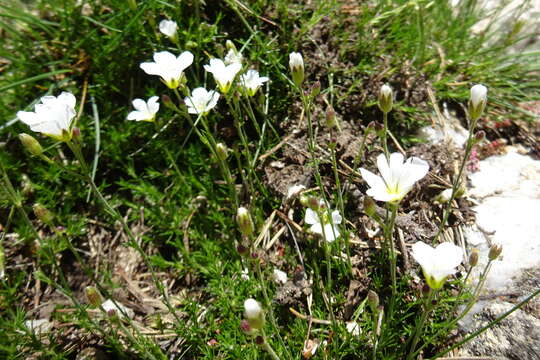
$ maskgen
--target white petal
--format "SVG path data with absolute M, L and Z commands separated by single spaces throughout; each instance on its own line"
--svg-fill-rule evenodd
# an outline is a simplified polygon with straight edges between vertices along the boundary
M 194 57 L 192 53 L 188 51 L 183 51 L 178 57 L 178 61 L 182 66 L 182 71 L 184 70 L 193 63 L 193 61 Z
M 378 176 L 366 169 L 362 168 L 360 168 L 360 172 L 362 177 L 367 183 L 371 188 L 386 188 L 386 185 L 382 178 Z
M 153 58 L 155 62 L 155 63 L 163 65 L 168 64 L 174 63 L 176 61 L 176 57 L 171 53 L 167 51 L 161 51 L 163 52 L 158 52 L 154 53 Z
M 129 113 L 127 117 L 127 120 L 131 120 L 140 121 L 146 120 L 148 119 L 147 114 L 144 113 L 139 111 L 133 111 Z
M 304 220 L 306 223 L 311 225 L 316 224 L 320 222 L 318 214 L 310 208 L 307 208 L 306 211 Z
M 76 104 L 76 99 L 74 95 L 72 93 L 68 92 L 63 92 L 58 96 L 58 100 L 59 100 L 64 103 L 68 106 L 72 108 L 74 108 Z
M 133 107 L 140 112 L 148 112 L 147 105 L 145 101 L 137 98 L 132 101 Z
M 391 171 L 388 162 L 384 153 L 378 155 L 376 160 L 377 166 L 378 169 L 385 184 L 391 186 L 392 182 L 390 181 L 392 180 Z
M 150 75 L 160 75 L 161 71 L 160 65 L 159 67 L 158 64 L 153 62 L 145 62 L 140 64 L 140 68 L 146 73 Z
M 334 210 L 331 215 L 332 215 L 332 220 L 333 224 L 341 224 L 342 220 L 342 216 L 340 214 L 338 210 Z
M 406 188 L 410 189 L 414 184 L 416 182 L 423 178 L 427 174 L 429 170 L 429 164 L 425 161 L 419 158 L 415 157 L 410 157 L 404 165 L 398 181 L 400 187 Z
M 24 123 L 30 126 L 31 126 L 39 122 L 39 118 L 38 118 L 36 113 L 34 112 L 20 111 L 17 112 L 17 117 Z
M 434 269 L 434 262 L 438 260 L 435 257 L 435 249 L 425 243 L 421 241 L 419 241 L 412 245 L 412 252 L 411 254 L 413 257 L 421 266 L 426 273 L 431 275 Z
M 151 114 L 155 114 L 159 111 L 160 105 L 158 102 L 159 97 L 157 96 L 152 96 L 154 97 L 150 97 L 147 103 L 147 105 L 148 109 Z
M 396 194 L 390 194 L 387 189 L 385 185 L 382 186 L 372 187 L 366 191 L 366 194 L 378 201 L 388 202 L 390 201 L 399 200 L 396 198 Z
M 336 227 L 338 226 L 333 226 L 330 224 L 326 224 L 323 229 L 325 238 L 327 242 L 332 242 L 337 238 L 339 237 L 340 233 L 338 228 Z
M 313 233 L 317 234 L 321 234 L 322 236 L 322 225 L 319 223 L 315 223 L 310 227 L 310 231 Z

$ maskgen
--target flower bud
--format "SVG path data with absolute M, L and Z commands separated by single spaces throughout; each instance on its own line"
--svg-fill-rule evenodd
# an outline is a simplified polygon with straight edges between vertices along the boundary
M 78 142 L 81 142 L 82 138 L 82 135 L 80 129 L 81 128 L 75 127 L 72 130 L 72 138 Z
M 314 98 L 320 94 L 321 86 L 321 85 L 320 81 L 317 81 L 312 85 L 310 95 L 313 99 Z
M 391 88 L 387 85 L 386 84 L 381 87 L 379 94 L 378 103 L 379 107 L 384 113 L 388 113 L 392 110 L 393 102 L 393 92 Z
M 39 220 L 48 225 L 51 225 L 54 218 L 53 214 L 47 209 L 42 205 L 38 203 L 37 203 L 33 205 L 33 211 L 35 215 Z
M 236 47 L 232 41 L 230 40 L 226 40 L 226 44 L 225 42 L 226 48 L 228 50 L 233 50 L 235 53 L 238 52 Z
M 87 300 L 90 305 L 94 307 L 98 307 L 102 304 L 103 300 L 101 295 L 97 289 L 93 286 L 87 286 L 85 289 L 85 293 Z
M 249 298 L 244 303 L 244 315 L 249 324 L 252 329 L 261 330 L 264 325 L 264 314 L 260 305 L 256 300 Z
M 301 205 L 305 207 L 308 207 L 309 205 L 309 201 L 310 197 L 304 194 L 302 194 L 299 199 Z
M 250 214 L 248 210 L 244 207 L 240 207 L 237 211 L 237 223 L 240 229 L 240 231 L 243 235 L 248 236 L 253 233 L 254 229 L 254 225 Z
M 40 156 L 43 152 L 43 149 L 38 141 L 33 137 L 32 136 L 25 133 L 22 133 L 18 135 L 21 142 L 28 152 L 29 151 L 32 155 L 36 156 Z
M 489 260 L 495 260 L 499 257 L 502 252 L 502 245 L 498 244 L 493 244 L 490 248 L 490 250 L 488 256 Z
M 377 293 L 371 290 L 370 289 L 367 296 L 368 300 L 368 303 L 371 308 L 373 312 L 376 312 L 378 308 L 380 300 L 379 301 L 379 297 Z
M 310 209 L 316 212 L 320 209 L 321 205 L 321 203 L 319 199 L 313 196 L 308 198 L 307 205 Z
M 480 142 L 484 140 L 486 135 L 484 130 L 481 130 L 474 134 L 475 143 L 476 142 Z
M 301 54 L 297 52 L 292 52 L 289 56 L 289 65 L 293 80 L 294 83 L 300 88 L 304 79 L 304 63 L 303 58 Z
M 164 95 L 161 96 L 161 101 L 165 107 L 166 107 L 172 110 L 176 110 L 177 108 L 169 96 L 164 94 Z
M 240 326 L 241 330 L 245 333 L 248 334 L 252 334 L 253 330 L 249 324 L 249 322 L 245 319 L 241 321 Z
M 338 120 L 334 109 L 331 105 L 327 107 L 326 112 L 326 126 L 331 129 L 335 127 L 337 127 L 339 128 Z
M 261 336 L 257 336 L 255 339 L 255 343 L 258 345 L 263 345 L 265 342 L 263 337 Z
M 127 0 L 128 5 L 132 11 L 136 11 L 137 9 L 137 4 L 136 0 Z
M 376 215 L 376 205 L 374 201 L 371 197 L 367 196 L 365 196 L 363 202 L 363 212 L 370 217 L 372 217 Z
M 228 156 L 228 147 L 223 143 L 220 143 L 216 144 L 216 152 L 218 159 L 225 162 Z
M 479 250 L 475 248 L 471 251 L 469 258 L 469 264 L 471 267 L 475 267 L 478 263 L 479 257 Z
M 484 85 L 478 84 L 472 87 L 470 91 L 469 110 L 469 115 L 472 120 L 477 120 L 482 114 L 485 108 L 487 101 L 487 89 Z
M 237 252 L 241 255 L 243 256 L 247 254 L 248 250 L 249 249 L 245 246 L 241 244 L 240 243 L 237 247 Z

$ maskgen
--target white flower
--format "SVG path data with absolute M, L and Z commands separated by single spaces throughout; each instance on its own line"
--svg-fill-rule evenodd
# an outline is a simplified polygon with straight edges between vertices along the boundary
M 292 185 L 294 186 L 290 186 L 287 191 L 287 199 L 290 199 L 296 196 L 302 191 L 306 189 L 307 188 L 303 185 Z
M 485 103 L 487 99 L 487 89 L 484 85 L 478 84 L 473 86 L 470 90 L 470 98 L 471 102 L 474 107 L 477 107 L 483 103 Z
M 204 69 L 212 74 L 222 93 L 227 93 L 231 86 L 236 75 L 241 69 L 241 64 L 237 63 L 233 63 L 226 65 L 222 60 L 218 59 L 210 59 L 210 65 L 204 65 Z
M 289 65 L 293 79 L 293 81 L 299 88 L 304 80 L 304 63 L 303 58 L 301 54 L 296 52 L 289 53 Z
M 40 99 L 40 103 L 36 104 L 34 112 L 21 111 L 17 112 L 17 116 L 21 121 L 29 126 L 32 131 L 42 133 L 61 141 L 67 141 L 71 140 L 72 134 L 71 123 L 76 114 L 74 107 L 75 107 L 76 99 L 74 95 L 68 92 L 62 92 L 58 97 L 52 96 L 45 96 Z
M 367 192 L 368 195 L 379 201 L 392 202 L 399 202 L 411 189 L 415 182 L 423 178 L 429 170 L 429 164 L 422 159 L 415 157 L 411 157 L 404 162 L 404 158 L 402 154 L 398 153 L 392 153 L 388 162 L 384 154 L 380 154 L 377 158 L 377 166 L 381 175 L 380 177 L 367 170 L 362 168 L 360 170 L 362 176 L 371 188 Z
M 229 65 L 235 63 L 241 64 L 243 59 L 243 58 L 242 54 L 234 49 L 231 48 L 227 53 L 224 59 L 224 63 L 225 65 Z
M 412 256 L 421 266 L 428 285 L 433 289 L 438 289 L 442 287 L 446 278 L 456 272 L 456 267 L 463 261 L 463 253 L 461 248 L 449 242 L 443 242 L 434 248 L 420 241 L 412 245 Z
M 147 102 L 141 99 L 134 99 L 132 103 L 136 110 L 129 113 L 126 120 L 144 121 L 154 122 L 157 111 L 158 112 L 160 105 L 158 102 L 159 96 L 154 96 L 149 98 Z
M 151 75 L 157 75 L 161 77 L 163 81 L 169 88 L 174 89 L 180 85 L 180 81 L 183 75 L 183 71 L 193 63 L 193 54 L 186 50 L 177 57 L 171 53 L 166 51 L 161 52 L 158 52 L 153 55 L 154 62 L 146 62 L 140 64 L 140 68 L 148 74 Z
M 260 77 L 258 71 L 254 70 L 248 70 L 245 74 L 241 75 L 240 78 L 242 86 L 246 89 L 247 94 L 250 96 L 254 96 L 257 91 L 263 84 L 263 83 L 268 81 L 270 79 L 267 77 Z
M 303 58 L 301 54 L 297 52 L 293 52 L 289 54 L 289 65 L 292 72 L 301 69 L 303 72 L 304 68 L 304 63 Z
M 284 284 L 288 281 L 287 274 L 284 272 L 278 269 L 274 269 L 273 271 L 273 275 L 272 276 L 274 281 L 279 284 Z
M 184 100 L 188 108 L 188 112 L 191 114 L 207 114 L 211 109 L 215 107 L 220 96 L 215 90 L 208 91 L 204 88 L 200 87 L 193 90 L 190 96 L 186 97 Z
M 249 274 L 249 270 L 246 268 L 245 267 L 242 271 L 240 276 L 242 280 L 246 281 L 250 279 Z
M 360 328 L 359 324 L 355 321 L 350 321 L 346 322 L 346 328 L 349 333 L 353 336 L 359 336 L 360 334 Z
M 178 26 L 176 22 L 169 20 L 162 20 L 159 24 L 159 28 L 160 32 L 172 39 L 176 38 Z
M 328 242 L 333 242 L 340 234 L 338 226 L 336 225 L 341 224 L 342 220 L 341 216 L 337 210 L 331 211 L 331 220 L 329 217 L 328 210 L 323 200 L 319 202 L 321 203 L 320 210 L 322 217 L 322 222 L 316 211 L 315 211 L 310 208 L 306 208 L 305 219 L 304 219 L 307 224 L 311 225 L 310 230 L 311 232 L 322 235 Z
M 255 300 L 250 298 L 250 299 L 245 300 L 244 305 L 244 314 L 247 320 L 248 319 L 256 319 L 261 317 L 262 313 L 262 309 L 259 303 Z

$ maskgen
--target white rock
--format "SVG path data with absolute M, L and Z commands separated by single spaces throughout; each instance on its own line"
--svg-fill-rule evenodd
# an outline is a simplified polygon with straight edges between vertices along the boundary
M 478 199 L 479 204 L 472 209 L 476 212 L 477 225 L 485 231 L 495 233 L 489 236 L 491 243 L 501 244 L 503 248 L 502 259 L 494 262 L 486 283 L 486 290 L 494 292 L 503 292 L 512 287 L 512 279 L 520 275 L 522 270 L 536 267 L 540 267 L 540 161 L 535 160 L 528 156 L 518 154 L 515 148 L 510 148 L 507 154 L 490 157 L 479 162 L 479 171 L 468 176 L 472 186 L 469 191 L 470 195 Z M 480 249 L 480 264 L 485 263 L 489 249 L 488 242 L 482 240 L 485 235 L 472 229 L 465 231 L 467 242 Z
M 48 319 L 37 319 L 33 320 L 26 320 L 24 323 L 27 329 L 35 333 L 36 334 L 43 334 L 49 332 L 53 325 Z

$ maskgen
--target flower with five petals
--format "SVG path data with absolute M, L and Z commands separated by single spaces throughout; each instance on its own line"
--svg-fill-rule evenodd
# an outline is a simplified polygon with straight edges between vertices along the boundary
M 258 89 L 262 86 L 264 82 L 268 82 L 269 78 L 264 76 L 260 78 L 258 71 L 254 70 L 248 70 L 246 73 L 240 76 L 240 81 L 242 85 L 245 89 L 249 97 L 250 96 L 254 96 Z
M 463 253 L 461 248 L 449 242 L 444 242 L 440 244 L 435 248 L 421 241 L 419 241 L 412 245 L 412 257 L 421 265 L 426 281 L 430 288 L 436 290 L 442 287 L 447 277 L 455 273 L 456 271 L 456 267 L 463 261 Z
M 305 223 L 311 225 L 310 230 L 312 232 L 320 235 L 328 242 L 333 242 L 341 234 L 337 225 L 342 223 L 342 218 L 337 210 L 332 211 L 329 215 L 327 206 L 322 198 L 319 203 L 319 207 L 320 215 L 315 211 L 307 207 L 304 219 Z
M 141 99 L 134 99 L 132 103 L 135 110 L 129 113 L 127 117 L 127 120 L 143 121 L 154 122 L 157 111 L 158 112 L 160 105 L 158 102 L 159 96 L 153 96 L 149 98 L 147 102 Z
M 361 175 L 371 188 L 367 190 L 367 194 L 376 200 L 380 201 L 398 203 L 411 190 L 415 182 L 423 178 L 429 170 L 429 166 L 427 162 L 417 157 L 411 157 L 404 162 L 404 156 L 400 153 L 391 153 L 388 162 L 384 154 L 380 154 L 377 158 L 377 166 L 381 175 L 380 177 L 363 168 L 360 169 Z
M 200 87 L 194 89 L 191 94 L 191 96 L 186 97 L 184 100 L 188 108 L 188 113 L 193 114 L 199 114 L 206 115 L 211 109 L 215 107 L 220 96 L 218 92 L 214 91 L 215 90 L 208 91 L 204 88 Z
M 140 68 L 148 74 L 151 75 L 158 75 L 167 86 L 172 89 L 176 89 L 181 83 L 182 78 L 184 75 L 184 70 L 193 63 L 193 54 L 186 50 L 177 57 L 171 53 L 166 51 L 161 52 L 158 52 L 153 55 L 154 62 L 146 62 L 140 64 Z
M 71 140 L 72 136 L 72 130 L 71 123 L 76 114 L 74 107 L 75 107 L 76 99 L 74 95 L 68 92 L 63 92 L 58 96 L 45 96 L 40 99 L 40 103 L 36 104 L 34 112 L 21 111 L 17 112 L 17 116 L 21 121 L 29 126 L 32 131 L 39 132 L 51 137 L 57 140 L 66 142 Z
M 218 59 L 210 59 L 210 63 L 208 65 L 204 65 L 204 69 L 212 74 L 220 90 L 225 95 L 229 90 L 237 74 L 241 69 L 241 64 L 236 62 L 226 65 L 222 60 Z

